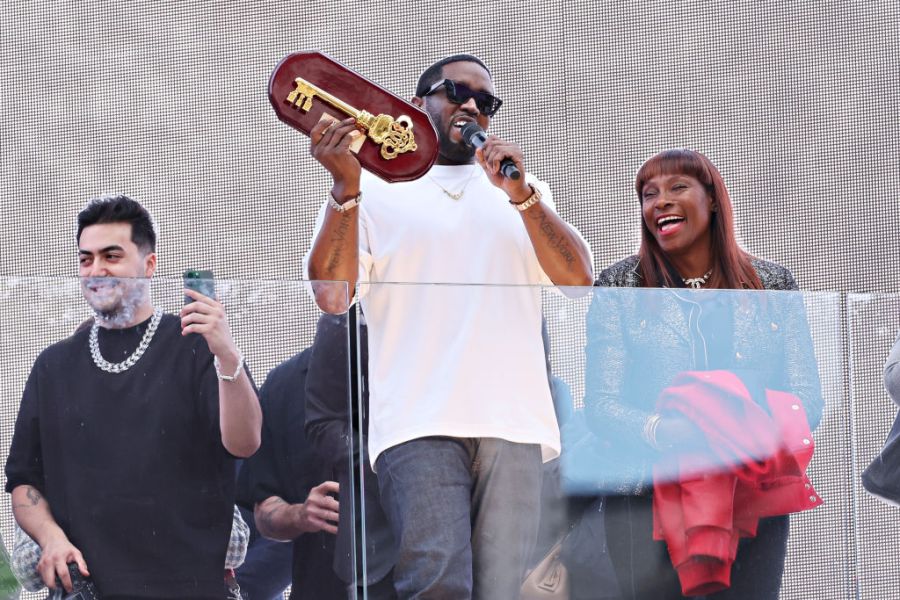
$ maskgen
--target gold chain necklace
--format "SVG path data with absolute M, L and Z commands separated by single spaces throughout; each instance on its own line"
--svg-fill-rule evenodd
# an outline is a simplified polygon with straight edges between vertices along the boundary
M 434 179 L 429 173 L 428 175 L 429 179 L 443 191 L 445 195 L 456 201 L 460 200 L 476 172 L 477 166 L 472 166 L 469 176 L 458 193 L 452 193 Z

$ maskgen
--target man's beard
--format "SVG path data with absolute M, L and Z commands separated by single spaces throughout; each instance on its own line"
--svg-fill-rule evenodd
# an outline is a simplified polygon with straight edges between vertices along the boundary
M 142 304 L 149 300 L 150 280 L 145 278 L 89 277 L 82 279 L 82 289 L 85 299 L 94 311 L 96 319 L 103 327 L 118 329 L 132 324 L 136 313 Z
M 467 145 L 463 142 L 452 142 L 448 134 L 440 135 L 439 142 L 439 154 L 445 159 L 452 163 L 461 164 L 471 164 L 475 153 L 475 148 Z
M 457 128 L 449 121 L 445 121 L 439 110 L 426 103 L 424 108 L 438 133 L 439 149 L 439 154 L 443 159 L 451 164 L 472 164 L 475 153 L 475 148 L 467 145 L 464 141 L 457 142 L 451 141 L 451 130 Z

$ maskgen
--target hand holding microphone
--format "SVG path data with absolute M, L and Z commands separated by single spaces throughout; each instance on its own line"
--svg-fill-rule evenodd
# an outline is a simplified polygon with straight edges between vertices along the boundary
M 478 149 L 483 147 L 487 140 L 487 135 L 483 129 L 475 122 L 469 122 L 461 128 L 461 135 L 466 145 Z M 501 160 L 499 172 L 503 177 L 513 180 L 519 180 L 521 177 L 521 173 L 512 158 L 506 157 Z

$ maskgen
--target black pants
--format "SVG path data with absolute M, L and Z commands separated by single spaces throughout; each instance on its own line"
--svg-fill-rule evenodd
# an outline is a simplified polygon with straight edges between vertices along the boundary
M 604 509 L 607 545 L 623 598 L 627 600 L 663 600 L 683 598 L 678 577 L 669 557 L 666 544 L 652 538 L 652 496 L 607 496 Z M 784 516 L 761 519 L 756 537 L 742 539 L 739 543 L 737 556 L 732 568 L 731 588 L 705 597 L 711 600 L 777 600 L 781 584 L 789 530 L 789 518 Z

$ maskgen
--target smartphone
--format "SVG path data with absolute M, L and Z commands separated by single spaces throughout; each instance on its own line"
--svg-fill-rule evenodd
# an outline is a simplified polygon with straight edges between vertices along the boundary
M 213 272 L 209 270 L 186 270 L 183 275 L 184 286 L 185 288 L 194 290 L 210 298 L 215 299 L 215 284 Z M 189 304 L 195 300 L 185 294 L 184 298 L 185 304 Z

